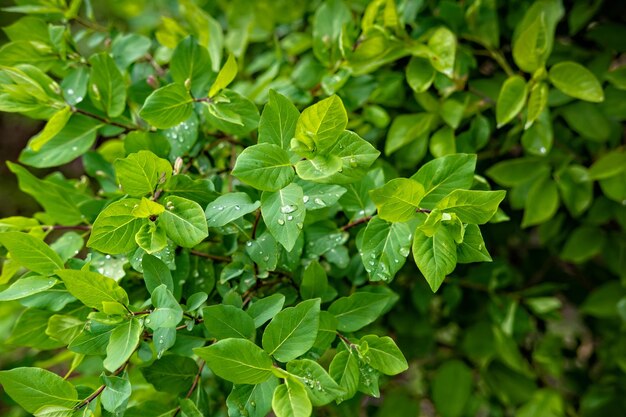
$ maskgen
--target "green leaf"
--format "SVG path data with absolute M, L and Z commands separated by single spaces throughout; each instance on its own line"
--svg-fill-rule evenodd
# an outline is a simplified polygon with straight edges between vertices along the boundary
M 271 411 L 271 399 L 274 391 L 278 385 L 278 379 L 273 377 L 262 383 L 254 385 L 234 385 L 231 392 L 226 400 L 226 404 L 228 408 L 228 415 L 231 417 L 264 417 Z
M 192 387 L 195 376 L 198 372 L 198 367 L 193 359 L 187 357 L 175 355 L 168 355 L 155 361 L 149 366 L 140 368 L 140 370 L 146 380 L 153 385 L 157 391 L 169 392 L 173 394 L 186 393 Z
M 186 120 L 190 117 L 193 111 L 193 99 L 183 84 L 178 83 L 174 83 L 155 90 L 149 95 L 139 113 L 141 117 L 153 126 L 160 129 L 165 129 L 173 127 Z
M 256 329 L 272 318 L 281 311 L 285 301 L 285 295 L 277 293 L 253 302 L 246 312 L 253 318 Z
M 463 223 L 479 224 L 483 224 L 487 222 L 492 218 L 500 204 L 506 195 L 506 191 L 488 191 L 466 190 L 455 190 L 441 200 L 435 207 L 447 213 L 455 213 Z
M 47 328 L 49 320 L 54 314 L 51 312 L 34 308 L 28 308 L 20 315 L 9 338 L 6 343 L 9 345 L 34 347 L 35 349 L 45 350 L 57 348 L 63 346 L 63 343 L 50 338 L 45 332 Z M 61 308 L 66 304 L 62 304 L 56 308 Z
M 467 189 L 472 185 L 475 166 L 476 164 L 476 155 L 468 154 L 454 154 L 435 159 L 423 165 L 411 178 L 424 186 L 425 194 L 419 203 L 422 208 L 431 209 L 443 198 L 456 189 Z
M 431 53 L 429 57 L 432 65 L 437 71 L 442 73 L 451 78 L 453 77 L 454 70 L 457 41 L 455 34 L 445 27 L 438 27 L 428 40 L 428 46 Z
M 141 227 L 145 220 L 136 218 L 132 213 L 134 207 L 141 202 L 136 199 L 125 199 L 112 203 L 100 212 L 93 225 L 89 240 L 88 239 L 87 246 L 101 252 L 112 254 L 126 253 L 137 247 L 134 237 Z
M 512 54 L 515 62 L 519 68 L 528 73 L 532 73 L 544 65 L 548 54 L 549 47 L 547 38 L 548 36 L 546 24 L 544 16 L 540 14 L 530 25 L 526 26 L 513 42 Z
M 183 85 L 188 79 L 190 83 L 190 90 L 199 95 L 211 79 L 211 60 L 208 50 L 204 47 L 199 45 L 192 36 L 188 36 L 176 46 L 172 55 L 169 67 L 172 78 L 178 84 Z
M 312 348 L 316 338 L 319 326 L 320 300 L 318 299 L 304 301 L 293 307 L 286 308 L 275 316 L 266 328 L 263 334 L 262 343 L 264 349 L 279 361 L 285 363 L 302 355 Z
M 291 374 L 297 376 L 299 380 L 303 385 L 311 401 L 314 406 L 320 406 L 327 405 L 338 397 L 344 395 L 345 391 L 340 387 L 324 369 L 320 364 L 308 359 L 302 359 L 300 360 L 292 360 L 287 365 L 287 371 Z
M 113 376 L 102 376 L 105 387 L 100 397 L 101 403 L 104 409 L 110 412 L 124 411 L 125 410 L 132 392 L 131 384 L 129 380 L 124 378 Z
M 391 280 L 404 264 L 409 253 L 412 235 L 409 226 L 405 223 L 389 223 L 381 219 L 379 216 L 375 216 L 369 222 L 363 234 L 363 242 L 360 248 L 360 252 L 363 264 L 370 277 L 370 281 L 387 281 Z
M 406 78 L 409 85 L 416 93 L 421 93 L 428 90 L 435 78 L 435 70 L 429 60 L 419 57 L 413 56 L 406 68 Z
M 570 235 L 565 243 L 560 256 L 564 260 L 576 263 L 583 263 L 591 258 L 601 252 L 606 242 L 606 237 L 604 232 L 600 229 L 596 227 L 588 226 L 583 225 L 575 229 Z
M 350 351 L 345 350 L 336 354 L 329 366 L 329 374 L 338 384 L 346 392 L 344 396 L 337 398 L 338 402 L 351 398 L 356 392 L 359 385 L 360 372 L 359 369 L 359 362 L 356 356 Z
M 60 270 L 55 272 L 63 281 L 69 292 L 87 306 L 102 311 L 104 302 L 119 303 L 126 305 L 129 303 L 128 296 L 125 290 L 118 285 L 116 281 L 94 272 L 73 270 Z
M 297 174 L 301 179 L 316 182 L 331 182 L 333 175 L 342 169 L 342 159 L 335 155 L 318 155 L 311 159 L 302 160 L 296 163 L 295 168 Z
M 503 84 L 498 97 L 496 107 L 496 119 L 498 127 L 501 127 L 511 121 L 522 109 L 526 103 L 527 95 L 527 84 L 523 77 L 515 75 L 508 78 Z
M 76 337 L 71 342 L 68 346 L 68 349 L 73 352 L 86 355 L 104 355 L 110 338 L 111 333 L 115 327 L 107 324 L 100 323 L 96 321 L 90 321 Z
M 285 150 L 289 150 L 291 139 L 294 137 L 296 126 L 300 113 L 295 106 L 289 99 L 273 90 L 269 90 L 269 102 L 264 107 L 259 123 L 258 132 L 258 143 L 268 143 L 276 145 Z
M 34 413 L 42 407 L 47 406 L 74 407 L 78 402 L 78 395 L 75 388 L 70 382 L 51 372 L 43 369 L 37 368 L 20 367 L 12 369 L 0 371 L 0 381 L 6 393 L 29 413 Z
M 334 95 L 305 109 L 301 114 L 297 122 L 295 132 L 295 139 L 306 146 L 309 151 L 323 152 L 335 144 L 339 136 L 346 128 L 348 119 L 346 111 L 341 100 L 338 96 Z
M 145 285 L 149 292 L 152 294 L 155 289 L 161 285 L 165 285 L 168 290 L 173 291 L 174 287 L 171 272 L 165 263 L 156 257 L 145 253 L 142 258 L 142 265 Z
M 420 229 L 416 230 L 412 249 L 416 265 L 424 276 L 429 284 L 433 292 L 436 292 L 447 275 L 453 271 L 457 263 L 456 244 L 454 238 L 445 227 L 438 227 L 436 231 L 432 236 L 428 236 Z
M 328 280 L 326 272 L 317 260 L 313 260 L 303 271 L 302 280 L 300 287 L 300 293 L 303 300 L 318 298 L 323 298 L 328 290 Z
M 57 270 L 64 267 L 64 263 L 57 253 L 54 251 L 40 239 L 26 233 L 18 232 L 5 232 L 0 234 L 0 242 L 10 253 L 13 260 L 24 267 L 32 271 L 46 276 L 50 276 Z
M 441 157 L 447 155 L 456 153 L 456 139 L 454 134 L 454 130 L 448 126 L 444 126 L 433 134 L 430 140 L 429 147 L 430 153 L 435 157 Z
M 360 339 L 360 345 L 367 344 L 364 355 L 370 366 L 379 371 L 387 375 L 396 375 L 405 371 L 408 369 L 408 364 L 404 356 L 393 340 L 389 336 L 380 337 L 373 335 L 367 335 Z
M 344 131 L 340 135 L 337 141 L 331 148 L 327 150 L 327 153 L 341 159 L 342 165 L 339 171 L 329 177 L 316 180 L 320 182 L 336 184 L 346 184 L 355 182 L 361 180 L 366 174 L 368 170 L 381 153 L 368 142 L 355 133 L 350 131 Z
M 603 155 L 594 162 L 590 167 L 588 173 L 590 179 L 595 180 L 605 179 L 617 175 L 626 170 L 626 152 L 622 149 L 617 149 Z
M 547 84 L 543 82 L 535 84 L 531 90 L 528 101 L 527 116 L 526 120 L 525 129 L 528 129 L 539 117 L 546 107 L 548 100 L 549 89 Z
M 57 281 L 48 277 L 36 276 L 30 277 L 23 277 L 14 282 L 11 286 L 0 292 L 0 301 L 8 301 L 20 299 L 42 292 L 54 286 Z
M 91 70 L 89 78 L 89 85 L 88 89 L 91 100 L 97 108 L 103 111 L 110 117 L 118 117 L 123 113 L 126 103 L 126 86 L 122 76 L 114 61 L 107 52 L 101 52 L 90 57 L 89 62 Z
M 373 323 L 384 311 L 393 298 L 392 294 L 385 294 L 369 292 L 356 292 L 348 297 L 342 297 L 333 302 L 328 309 L 328 312 L 334 315 L 338 322 L 337 330 L 344 332 L 353 332 L 359 330 L 369 324 Z
M 471 370 L 459 360 L 452 360 L 445 363 L 439 368 L 433 381 L 432 396 L 437 411 L 444 417 L 459 417 L 463 415 L 466 408 L 466 404 L 470 398 L 472 386 L 472 377 Z
M 159 224 L 163 226 L 169 238 L 175 243 L 183 247 L 192 247 L 203 241 L 208 235 L 208 227 L 204 212 L 198 203 L 181 197 L 173 196 L 169 196 L 164 199 L 166 211 L 159 216 Z
M 524 214 L 522 221 L 522 227 L 528 227 L 543 223 L 552 218 L 556 212 L 559 206 L 559 197 L 556 183 L 550 177 L 545 177 L 542 179 L 538 179 L 534 181 L 529 191 L 525 201 Z
M 417 140 L 421 140 L 433 127 L 436 116 L 430 113 L 416 113 L 418 114 L 399 115 L 394 119 L 388 132 L 385 144 L 385 155 L 389 156 L 404 146 Z
M 29 145 L 33 151 L 37 152 L 41 150 L 42 146 L 44 145 L 60 132 L 67 123 L 72 113 L 70 106 L 66 106 L 54 114 L 48 121 L 42 131 L 30 140 Z
M 95 120 L 75 113 L 62 128 L 51 137 L 44 143 L 42 143 L 40 149 L 35 150 L 35 142 L 40 138 L 36 135 L 29 143 L 29 148 L 24 149 L 20 155 L 19 162 L 38 168 L 44 168 L 57 166 L 65 164 L 79 157 L 89 150 L 93 145 L 96 139 L 98 129 L 102 127 L 102 124 Z
M 222 91 L 216 101 L 212 102 L 205 102 L 205 116 L 208 122 L 216 129 L 228 134 L 235 135 L 240 137 L 246 135 L 258 127 L 259 117 L 258 107 L 246 97 L 234 91 L 226 89 Z
M 235 78 L 237 74 L 238 70 L 237 61 L 236 63 L 235 57 L 231 54 L 224 65 L 220 70 L 216 78 L 209 91 L 208 96 L 213 97 L 218 93 L 229 85 Z
M 125 158 L 116 160 L 115 163 L 116 177 L 124 192 L 131 196 L 143 196 L 147 194 L 153 194 L 158 183 L 162 183 L 171 177 L 172 170 L 172 166 L 167 160 L 159 158 L 150 151 L 139 151 L 139 152 L 131 154 Z
M 371 198 L 378 210 L 378 215 L 381 219 L 393 222 L 405 222 L 417 216 L 416 212 L 425 193 L 424 187 L 419 183 L 412 179 L 402 178 L 397 178 L 388 182 L 382 187 L 373 190 L 369 193 Z
M 133 318 L 116 327 L 111 333 L 110 339 L 106 351 L 106 357 L 103 363 L 104 368 L 110 372 L 114 372 L 126 362 L 134 352 L 139 343 L 143 328 L 138 319 Z
M 550 80 L 553 85 L 564 93 L 572 97 L 591 102 L 600 102 L 604 101 L 604 93 L 600 83 L 593 73 L 583 66 L 575 62 L 569 61 L 560 62 L 551 67 L 548 75 Z
M 221 196 L 216 199 L 206 208 L 205 213 L 209 227 L 221 227 L 238 219 L 258 209 L 261 206 L 259 201 L 252 202 L 251 198 L 246 193 L 240 192 L 233 192 Z
M 167 245 L 167 237 L 164 228 L 153 222 L 143 224 L 135 236 L 135 240 L 138 246 L 148 254 L 151 254 L 163 250 Z
M 261 210 L 264 222 L 271 233 L 278 242 L 288 251 L 292 250 L 301 231 L 306 213 L 303 200 L 303 192 L 301 187 L 293 183 L 280 190 L 275 192 L 263 192 L 261 199 Z
M 284 187 L 290 183 L 295 175 L 291 164 L 287 152 L 275 144 L 264 143 L 248 147 L 239 155 L 232 173 L 234 175 L 243 182 L 255 188 L 265 191 L 276 191 Z
M 204 324 L 208 332 L 208 337 L 217 339 L 238 338 L 249 339 L 253 341 L 256 333 L 256 328 L 255 323 L 252 317 L 240 308 L 230 305 L 221 304 L 203 308 L 203 316 Z
M 81 207 L 89 198 L 81 192 L 77 190 L 49 180 L 40 180 L 34 176 L 24 168 L 18 165 L 7 161 L 7 165 L 12 172 L 17 176 L 20 189 L 34 197 L 41 206 L 45 209 L 46 213 L 50 216 L 57 222 L 64 225 L 75 225 L 84 222 L 84 218 L 82 212 L 80 211 Z
M 516 411 L 516 415 L 520 417 L 559 417 L 565 415 L 563 400 L 561 396 L 557 391 L 547 388 L 543 389 L 540 389 L 534 392 L 531 400 L 525 404 Z
M 155 308 L 154 309 L 145 320 L 145 324 L 150 328 L 154 330 L 160 328 L 174 328 L 179 324 L 183 317 L 183 312 L 182 308 L 166 285 L 167 284 L 161 284 L 152 291 L 151 296 L 152 304 Z
M 476 224 L 465 225 L 465 230 L 462 243 L 457 246 L 457 263 L 488 262 L 490 262 L 492 259 L 487 250 L 481 234 L 480 229 Z
M 267 230 L 263 234 L 254 240 L 249 241 L 246 245 L 246 252 L 261 270 L 275 270 L 278 262 L 280 253 L 277 242 L 271 234 Z
M 231 338 L 219 341 L 207 347 L 199 348 L 194 348 L 194 353 L 206 361 L 209 368 L 219 377 L 237 384 L 258 384 L 264 382 L 272 376 L 272 370 L 273 364 L 270 356 L 258 346 L 246 339 Z
M 272 409 L 277 417 L 307 417 L 311 415 L 312 411 L 312 406 L 304 386 L 298 381 L 286 379 L 284 384 L 278 385 L 274 391 L 272 402 Z

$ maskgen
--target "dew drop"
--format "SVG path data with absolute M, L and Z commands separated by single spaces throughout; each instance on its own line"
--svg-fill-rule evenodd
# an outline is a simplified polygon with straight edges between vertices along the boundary
M 288 215 L 287 218 L 288 222 L 289 221 L 293 220 L 293 216 L 292 215 Z
M 295 211 L 296 211 L 296 207 L 293 205 L 285 205 L 281 207 L 280 212 L 286 214 L 291 213 Z
M 250 247 L 251 245 L 252 247 L 252 241 L 247 241 L 246 244 L 246 246 Z
M 409 254 L 409 248 L 405 247 L 401 247 L 399 251 L 399 254 L 403 257 L 407 257 Z
M 326 205 L 324 201 L 319 198 L 315 198 L 314 200 L 315 204 L 322 206 L 325 206 Z
M 548 150 L 544 147 L 541 147 L 539 150 L 539 151 L 541 154 L 545 154 L 547 151 Z
M 285 224 L 285 221 L 281 218 L 280 217 L 277 221 L 280 226 L 281 224 L 281 226 Z
M 242 208 L 238 205 L 235 205 L 234 208 L 235 210 L 239 210 Z
M 68 89 L 67 92 L 68 95 L 72 95 L 74 94 L 74 90 L 72 89 Z
M 303 198 L 303 202 L 306 203 L 309 201 L 310 197 L 308 195 L 304 195 Z
M 218 206 L 217 210 L 219 211 L 223 211 L 224 209 L 224 207 L 222 206 Z

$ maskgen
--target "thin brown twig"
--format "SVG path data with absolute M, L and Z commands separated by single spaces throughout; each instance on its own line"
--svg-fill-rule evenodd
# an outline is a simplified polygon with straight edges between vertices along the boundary
M 253 225 L 251 233 L 251 238 L 253 241 L 256 237 L 256 233 L 257 229 L 260 219 L 261 215 L 261 211 L 259 210 L 257 210 L 255 219 Z
M 372 216 L 366 216 L 349 223 L 345 225 L 340 228 L 341 231 L 345 231 L 351 228 L 367 222 L 371 220 Z
M 194 255 L 221 262 L 231 262 L 232 258 L 228 256 L 224 256 L 211 254 L 203 252 L 196 250 L 191 250 L 190 253 Z
M 199 369 L 193 381 L 192 385 L 187 393 L 185 397 L 185 399 L 189 399 L 195 390 L 198 385 L 199 381 L 200 380 L 202 371 L 205 365 L 205 361 L 203 360 L 200 364 Z M 175 410 L 172 416 L 173 417 L 175 417 L 180 413 L 181 409 L 180 404 Z
M 85 110 L 74 107 L 72 107 L 72 111 L 75 113 L 81 114 L 88 117 L 98 120 L 106 124 L 118 127 L 123 128 L 126 132 L 135 130 L 139 130 L 139 126 L 134 126 L 128 125 L 111 120 L 107 118 L 90 112 Z
M 90 395 L 74 407 L 75 411 L 87 405 L 95 399 L 103 392 L 107 385 L 103 384 Z M 124 370 L 128 364 L 128 360 L 126 362 L 111 374 L 111 376 L 116 376 L 120 374 Z

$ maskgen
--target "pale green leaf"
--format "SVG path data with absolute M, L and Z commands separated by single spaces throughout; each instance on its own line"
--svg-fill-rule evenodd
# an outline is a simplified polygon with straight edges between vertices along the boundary
M 564 61 L 556 64 L 550 68 L 549 74 L 549 78 L 552 84 L 564 93 L 572 97 L 591 102 L 602 102 L 604 99 L 604 93 L 600 83 L 593 73 L 583 66 L 575 62 L 569 61 Z
M 412 179 L 402 178 L 396 178 L 386 183 L 383 187 L 370 191 L 370 196 L 378 210 L 378 215 L 381 219 L 393 222 L 405 222 L 415 217 L 421 201 L 425 194 L 424 186 Z
M 164 199 L 166 211 L 159 216 L 159 224 L 163 226 L 168 237 L 175 243 L 183 247 L 192 247 L 198 244 L 208 236 L 208 227 L 204 212 L 199 204 L 195 202 L 182 197 L 174 196 L 169 196 Z
M 143 196 L 149 194 L 153 194 L 158 183 L 163 183 L 171 176 L 172 170 L 171 164 L 166 160 L 158 157 L 149 151 L 141 151 L 129 155 L 125 158 L 116 160 L 115 163 L 116 177 L 124 192 L 132 196 Z
M 372 281 L 390 281 L 398 271 L 402 268 L 410 251 L 412 234 L 409 226 L 405 223 L 390 223 L 383 220 L 378 216 L 374 216 L 368 223 L 363 235 L 363 242 L 360 248 L 360 252 L 363 264 Z
M 445 227 L 438 227 L 436 231 L 432 236 L 428 236 L 422 231 L 418 229 L 415 233 L 412 249 L 416 265 L 424 276 L 433 292 L 436 292 L 444 280 L 446 276 L 454 270 L 457 261 L 456 244 L 454 238 Z
M 116 281 L 112 279 L 91 271 L 66 270 L 60 270 L 55 273 L 63 280 L 68 291 L 84 304 L 89 307 L 101 310 L 103 309 L 103 302 L 120 303 L 124 305 L 128 305 L 128 296 L 125 290 L 118 285 Z
M 135 206 L 139 204 L 140 200 L 134 199 L 125 199 L 112 203 L 100 212 L 93 225 L 89 240 L 88 239 L 87 246 L 104 253 L 113 254 L 125 253 L 130 251 L 137 247 L 134 237 L 142 226 L 146 220 L 137 218 L 131 213 Z
M 111 333 L 110 339 L 106 351 L 106 357 L 103 363 L 105 369 L 111 372 L 115 371 L 125 363 L 135 351 L 140 341 L 140 337 L 143 331 L 143 327 L 137 318 L 131 318 L 130 320 L 117 326 Z
M 49 371 L 39 368 L 18 367 L 13 369 L 0 371 L 0 381 L 4 390 L 9 396 L 29 413 L 34 413 L 44 406 L 74 407 L 78 402 L 78 395 L 76 390 L 72 383 Z
M 56 270 L 64 267 L 64 263 L 57 253 L 52 250 L 45 242 L 29 234 L 21 232 L 5 232 L 0 234 L 0 242 L 9 252 L 13 260 L 24 267 L 34 272 L 48 276 L 52 275 Z
M 239 308 L 231 305 L 220 304 L 210 306 L 203 308 L 203 316 L 204 324 L 208 332 L 208 336 L 215 339 L 240 338 L 254 340 L 256 332 L 255 323 L 251 316 Z
M 236 76 L 238 71 L 238 67 L 234 55 L 230 54 L 224 66 L 220 70 L 215 80 L 210 88 L 208 95 L 210 97 L 214 97 L 218 93 L 225 88 L 234 80 Z
M 305 109 L 301 114 L 296 124 L 295 135 L 295 139 L 306 146 L 311 151 L 323 152 L 334 145 L 340 135 L 345 129 L 347 125 L 347 114 L 342 102 L 338 96 L 334 95 Z
M 523 77 L 515 75 L 508 78 L 503 84 L 498 97 L 496 107 L 496 118 L 498 127 L 501 127 L 511 121 L 523 108 L 526 103 L 527 95 L 527 84 Z
M 272 404 L 272 409 L 277 417 L 307 417 L 311 415 L 312 411 L 312 406 L 304 386 L 298 381 L 286 379 L 284 384 L 278 385 L 273 393 Z

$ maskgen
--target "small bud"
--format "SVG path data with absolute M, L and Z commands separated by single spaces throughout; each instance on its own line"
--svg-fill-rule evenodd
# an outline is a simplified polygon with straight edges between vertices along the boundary
M 157 78 L 152 75 L 149 75 L 146 80 L 147 84 L 154 89 L 156 89 L 159 87 L 159 83 L 157 79 Z
M 190 90 L 191 86 L 191 79 L 189 78 L 187 78 L 184 83 L 185 88 L 188 90 Z
M 177 157 L 174 164 L 173 171 L 174 175 L 179 174 L 183 166 L 183 160 L 181 157 Z

